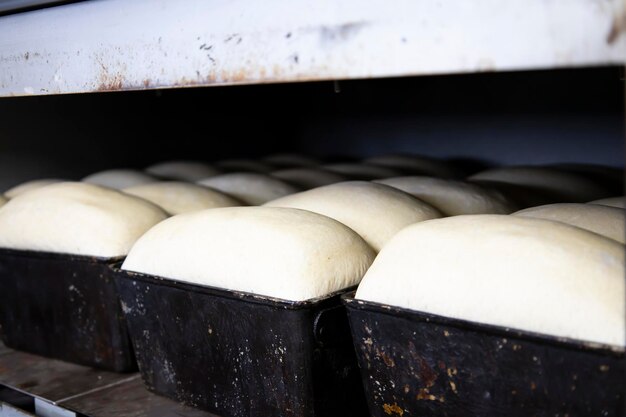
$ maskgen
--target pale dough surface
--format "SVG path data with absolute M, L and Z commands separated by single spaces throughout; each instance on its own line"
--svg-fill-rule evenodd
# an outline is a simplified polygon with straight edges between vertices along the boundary
M 607 206 L 611 207 L 622 208 L 622 209 L 626 208 L 626 198 L 623 196 L 619 197 L 613 197 L 596 200 L 590 202 L 587 204 L 593 204 Z
M 626 238 L 625 233 L 625 213 L 624 209 L 593 204 L 575 203 L 563 203 L 559 204 L 552 204 L 535 207 L 522 210 L 515 213 L 513 215 L 561 222 L 587 230 L 615 240 L 623 244 Z
M 441 213 L 430 205 L 411 196 L 404 192 L 385 185 L 362 181 L 350 181 L 317 188 L 295 194 L 269 202 L 265 206 L 299 208 L 328 216 L 348 226 L 358 233 L 375 251 L 379 251 L 391 237 L 403 228 L 414 223 L 430 219 L 441 217 Z
M 433 176 L 443 178 L 451 178 L 455 176 L 454 170 L 444 162 L 429 158 L 412 155 L 383 155 L 365 159 L 364 162 L 375 165 L 398 169 L 408 173 Z
M 323 168 L 329 171 L 337 173 L 346 176 L 346 177 L 361 180 L 370 180 L 400 176 L 401 172 L 389 167 L 375 165 L 363 163 L 337 163 L 333 164 L 324 165 Z
M 255 173 L 229 173 L 207 178 L 197 182 L 197 183 L 220 191 L 236 198 L 249 205 L 261 205 L 268 201 L 276 199 L 299 191 L 297 188 L 277 178 L 272 177 L 268 175 Z
M 83 182 L 102 186 L 115 189 L 122 189 L 137 185 L 146 184 L 159 181 L 157 179 L 150 175 L 140 171 L 129 169 L 111 169 L 92 174 L 82 179 Z
M 172 215 L 212 208 L 238 206 L 244 205 L 234 198 L 213 189 L 190 183 L 171 181 L 146 184 L 132 187 L 122 190 L 126 193 L 145 199 L 159 206 Z
M 179 215 L 160 223 L 139 239 L 130 252 L 123 265 L 123 269 L 184 281 L 297 301 L 320 297 L 357 284 L 375 257 L 370 247 L 355 233 L 345 226 L 329 218 L 302 210 L 260 207 L 237 207 L 213 209 Z
M 1 207 L 7 203 L 8 202 L 8 198 L 3 195 L 0 195 L 0 207 Z
M 272 176 L 293 184 L 304 189 L 309 189 L 336 183 L 346 181 L 349 179 L 344 176 L 333 172 L 318 168 L 292 168 L 275 171 L 271 173 Z
M 420 176 L 409 176 L 405 177 L 398 177 L 374 181 L 404 191 L 423 201 L 427 202 L 438 209 L 447 216 L 467 214 L 509 214 L 516 209 L 515 205 L 500 193 L 494 190 L 488 190 L 477 185 L 451 180 Z
M 380 253 L 359 286 L 356 298 L 444 316 L 563 337 L 623 347 L 626 340 L 624 266 L 624 246 L 613 240 L 563 223 L 506 215 L 467 215 L 429 221 L 410 226 L 396 235 Z
M 125 255 L 136 240 L 151 227 L 167 217 L 166 213 L 157 206 L 142 199 L 110 189 L 90 184 L 78 182 L 62 182 L 34 190 L 11 199 L 0 211 L 0 247 L 7 248 L 94 256 L 99 257 L 116 257 Z
M 216 169 L 205 163 L 196 161 L 165 161 L 146 168 L 146 172 L 155 176 L 166 179 L 194 182 L 205 178 L 219 174 L 219 170 Z
M 59 179 L 38 179 L 25 182 L 17 185 L 7 190 L 4 194 L 8 199 L 13 198 L 17 196 L 26 192 L 34 190 L 45 186 L 64 181 Z

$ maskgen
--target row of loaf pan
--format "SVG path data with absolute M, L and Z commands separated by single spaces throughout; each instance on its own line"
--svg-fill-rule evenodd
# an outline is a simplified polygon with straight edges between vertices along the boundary
M 313 300 L 293 302 L 119 270 L 120 260 L 1 249 L 0 256 L 0 334 L 8 347 L 118 372 L 134 371 L 137 365 L 148 390 L 226 417 L 261 416 L 521 416 L 625 416 L 626 365 L 623 350 L 453 319 L 353 299 L 352 289 Z

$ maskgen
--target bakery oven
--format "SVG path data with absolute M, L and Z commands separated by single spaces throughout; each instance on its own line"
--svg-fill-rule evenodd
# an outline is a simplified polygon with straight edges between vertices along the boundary
M 14 213 L 4 219 L 0 208 L 0 415 L 26 416 L 624 415 L 623 275 L 626 7 L 622 0 L 577 2 L 511 1 L 500 5 L 487 0 L 383 2 L 92 0 L 78 2 L 0 2 L 0 188 Z M 70 215 L 44 213 L 50 206 L 34 200 L 16 186 L 43 179 L 60 190 L 65 182 L 138 190 L 126 193 L 155 203 L 124 223 L 106 223 L 108 230 L 131 230 L 140 219 L 153 218 L 136 239 L 164 218 L 190 210 L 183 194 L 169 194 L 167 202 L 141 185 L 173 180 L 222 194 L 221 206 L 267 206 L 261 210 L 306 209 L 327 216 L 361 238 L 376 268 L 359 299 L 358 279 L 326 293 L 293 298 L 239 284 L 238 275 L 274 268 L 274 277 L 291 268 L 301 254 L 328 251 L 328 260 L 348 251 L 347 242 L 324 241 L 319 233 L 287 235 L 301 251 L 273 242 L 258 251 L 290 254 L 267 261 L 253 255 L 255 236 L 203 222 L 208 234 L 239 238 L 210 247 L 230 249 L 202 267 L 217 274 L 233 274 L 222 288 L 214 282 L 163 281 L 176 262 L 204 245 L 177 252 L 171 265 L 162 268 L 150 259 L 170 260 L 158 239 L 144 244 L 147 261 L 126 248 L 102 246 L 102 253 L 53 247 L 57 237 L 80 227 L 83 210 Z M 533 265 L 540 256 L 552 271 L 546 281 L 572 270 L 562 252 L 584 254 L 578 271 L 590 271 L 570 286 L 542 285 L 540 279 L 532 291 L 520 284 L 532 311 L 522 315 L 520 328 L 478 315 L 456 317 L 466 303 L 459 298 L 453 309 L 416 307 L 419 291 L 402 279 L 418 246 L 402 247 L 395 235 L 401 228 L 406 246 L 420 243 L 419 236 L 442 236 L 435 225 L 430 232 L 418 228 L 414 240 L 404 229 L 412 218 L 381 237 L 404 202 L 382 203 L 377 186 L 412 195 L 434 212 L 420 211 L 419 222 L 439 222 L 458 215 L 508 215 L 532 207 L 569 203 L 580 211 L 588 201 L 612 198 L 611 214 L 529 214 L 523 220 L 548 222 L 537 235 L 561 236 L 549 246 L 544 240 L 527 248 L 502 236 L 502 248 L 482 244 L 494 227 L 461 225 L 456 230 L 467 230 L 434 255 L 467 272 L 491 249 L 501 266 L 483 266 L 484 275 L 506 272 L 506 257 L 531 253 L 518 266 L 541 277 L 545 270 Z M 532 304 L 537 291 L 553 297 L 555 305 L 573 303 L 565 294 L 576 293 L 578 305 L 608 311 L 563 319 L 546 338 L 538 309 L 556 323 L 558 307 Z M 490 305 L 503 294 L 477 273 L 474 286 L 461 298 Z M 378 300 L 375 274 L 400 277 L 388 285 L 407 290 Z M 366 186 L 290 199 L 295 194 L 350 181 Z M 571 321 L 613 321 L 607 338 Z M 21 239 L 54 217 L 49 247 L 39 229 L 28 243 Z M 170 160 L 198 164 L 181 176 L 177 167 L 159 165 Z M 201 234 L 174 227 L 172 235 L 189 236 L 177 243 L 183 246 Z M 579 239 L 605 251 L 596 255 L 571 245 Z M 458 243 L 478 228 L 480 245 Z M 402 185 L 393 177 L 421 177 L 419 185 Z M 598 287 L 617 291 L 623 301 L 605 298 Z M 250 230 L 261 230 L 269 219 L 250 219 Z M 477 261 L 463 260 L 460 253 L 475 247 Z M 105 220 L 93 220 L 91 234 L 97 236 Z M 83 276 L 100 276 L 98 287 L 83 279 Z M 453 288 L 431 287 L 456 298 Z M 317 242 L 317 251 L 300 242 Z M 240 265 L 259 262 L 257 270 Z M 239 354 L 251 362 L 239 365 Z

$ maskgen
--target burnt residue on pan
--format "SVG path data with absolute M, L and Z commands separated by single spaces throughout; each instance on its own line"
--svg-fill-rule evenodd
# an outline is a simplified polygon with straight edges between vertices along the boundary
M 624 416 L 624 405 L 626 386 L 626 365 L 623 351 L 600 346 L 445 318 L 353 299 L 347 295 L 343 301 L 347 305 L 353 336 L 371 415 L 376 417 L 399 416 L 537 416 Z

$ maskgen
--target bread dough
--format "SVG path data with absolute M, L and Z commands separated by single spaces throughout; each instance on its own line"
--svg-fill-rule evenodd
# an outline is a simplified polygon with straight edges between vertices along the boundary
M 25 182 L 17 185 L 11 188 L 4 193 L 5 196 L 10 199 L 15 197 L 26 192 L 34 190 L 45 186 L 64 181 L 59 179 L 39 179 Z
M 443 178 L 452 178 L 456 176 L 454 170 L 444 162 L 429 158 L 412 155 L 385 155 L 370 158 L 363 160 L 366 163 L 395 169 L 407 174 L 431 176 Z
M 167 217 L 166 213 L 157 206 L 142 199 L 110 189 L 90 184 L 77 182 L 62 182 L 34 190 L 11 199 L 0 211 L 0 247 L 7 248 L 93 256 L 106 258 L 124 256 L 136 240 L 151 227 Z
M 291 168 L 272 172 L 271 175 L 284 181 L 295 185 L 303 189 L 309 189 L 345 181 L 348 179 L 345 176 L 322 169 L 316 168 Z
M 7 203 L 8 201 L 8 197 L 7 199 L 4 195 L 0 195 L 0 207 L 1 207 Z
M 563 223 L 506 215 L 464 215 L 423 222 L 409 227 L 397 234 L 380 253 L 359 286 L 356 298 L 444 316 L 550 335 L 624 347 L 626 336 L 624 246 L 610 239 Z
M 495 190 L 489 190 L 476 185 L 458 181 L 419 176 L 410 176 L 406 177 L 398 177 L 374 181 L 404 191 L 440 210 L 446 216 L 468 214 L 509 214 L 516 209 L 515 204 Z
M 147 200 L 159 206 L 171 215 L 211 208 L 237 206 L 244 205 L 234 198 L 215 190 L 198 185 L 182 182 L 158 182 L 131 187 L 123 190 L 124 192 Z
M 625 208 L 626 198 L 623 196 L 619 197 L 613 197 L 596 200 L 590 202 L 587 204 L 593 204 L 606 206 L 620 208 L 624 209 Z
M 259 294 L 289 300 L 300 301 L 323 296 L 356 285 L 371 263 L 375 255 L 365 242 L 354 232 L 338 222 L 324 216 L 301 210 L 263 207 L 238 207 L 213 209 L 175 216 L 159 224 L 139 239 L 130 252 L 123 265 L 123 269 L 210 286 Z
M 414 223 L 430 219 L 441 217 L 441 213 L 433 207 L 399 190 L 385 185 L 359 181 L 351 181 L 321 187 L 295 194 L 269 202 L 265 206 L 280 207 L 289 207 L 307 210 L 330 217 L 348 226 L 358 233 L 375 251 L 379 251 L 391 237 L 404 227 Z
M 138 185 L 151 183 L 159 181 L 157 179 L 143 172 L 129 169 L 113 169 L 99 172 L 90 175 L 82 179 L 83 182 L 98 185 L 115 189 L 122 189 Z
M 267 174 L 275 169 L 270 165 L 262 162 L 252 160 L 244 159 L 228 159 L 230 160 L 217 161 L 214 165 L 220 169 L 226 172 L 253 172 Z
M 513 166 L 493 169 L 481 172 L 468 178 L 472 181 L 484 181 L 508 184 L 525 187 L 542 192 L 549 192 L 554 197 L 550 203 L 561 202 L 583 202 L 608 196 L 609 192 L 597 183 L 577 174 L 562 171 L 552 168 L 533 166 L 528 167 L 522 166 Z
M 267 175 L 254 173 L 230 173 L 208 178 L 198 182 L 198 184 L 212 188 L 234 197 L 249 205 L 261 205 L 268 201 L 288 195 L 299 191 L 297 188 L 285 182 Z
M 625 217 L 626 213 L 624 209 L 599 205 L 576 203 L 563 203 L 561 204 L 551 204 L 527 209 L 516 212 L 514 215 L 562 222 L 574 226 L 599 234 L 617 241 L 623 244 L 626 238 L 625 233 Z
M 267 156 L 261 160 L 275 167 L 312 167 L 318 165 L 320 163 L 317 159 L 302 155 L 285 153 L 286 154 L 276 154 Z
M 329 171 L 334 172 L 355 180 L 370 180 L 400 176 L 401 175 L 400 171 L 391 168 L 380 166 L 364 164 L 365 163 L 338 163 L 325 165 L 322 167 Z
M 194 161 L 168 161 L 153 165 L 147 168 L 146 167 L 146 172 L 155 176 L 166 179 L 185 181 L 193 182 L 214 176 L 220 173 L 217 169 L 212 167 L 205 163 Z

